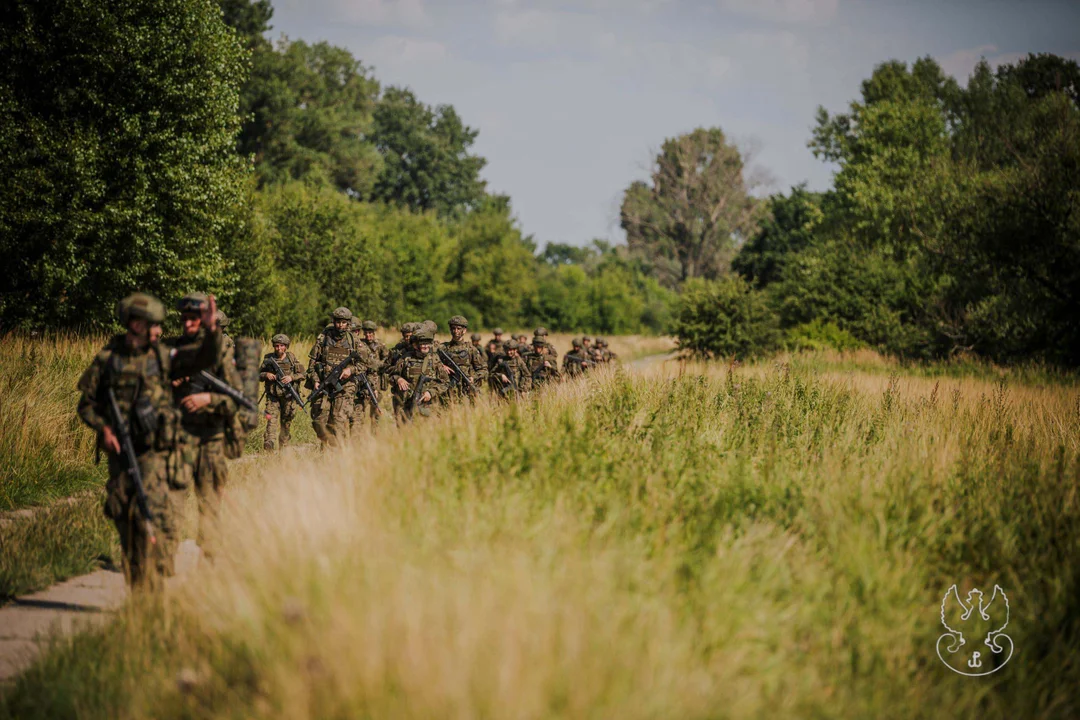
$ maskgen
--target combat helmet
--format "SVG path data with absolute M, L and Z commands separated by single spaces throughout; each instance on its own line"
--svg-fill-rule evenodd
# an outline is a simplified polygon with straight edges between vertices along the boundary
M 218 309 L 216 313 L 216 320 L 218 327 L 223 329 L 227 327 L 231 321 L 230 319 L 222 310 Z
M 374 321 L 368 320 L 364 320 L 361 325 L 361 329 L 365 332 L 373 332 L 377 330 L 377 325 Z
M 545 327 L 541 326 L 536 328 L 534 332 L 534 337 L 545 337 L 548 335 L 548 331 Z
M 418 344 L 422 342 L 431 343 L 434 341 L 434 333 L 427 328 L 422 326 L 414 332 L 410 341 L 414 344 Z
M 504 330 L 500 327 L 497 327 L 493 329 L 493 334 L 496 335 L 500 335 L 504 334 Z
M 209 301 L 209 297 L 204 293 L 200 292 L 193 292 L 185 295 L 178 300 L 176 304 L 176 309 L 182 313 L 199 313 L 206 307 Z
M 332 312 L 331 317 L 333 321 L 344 320 L 352 320 L 352 313 L 347 307 L 338 307 Z
M 271 339 L 271 344 L 274 345 L 281 344 L 289 347 L 291 343 L 290 339 L 287 335 L 283 334 L 275 334 Z
M 472 333 L 470 337 L 470 340 L 474 342 L 478 342 L 482 339 L 480 334 L 476 333 Z
M 572 347 L 577 348 L 583 348 L 583 341 L 579 338 L 574 338 L 572 341 Z
M 453 328 L 456 326 L 464 328 L 468 328 L 468 321 L 464 316 L 456 315 L 451 317 L 448 323 L 449 327 Z
M 117 319 L 121 325 L 126 326 L 131 319 L 144 319 L 153 324 L 163 323 L 164 319 L 164 306 L 156 297 L 143 293 L 134 293 L 122 299 L 118 304 L 116 310 Z

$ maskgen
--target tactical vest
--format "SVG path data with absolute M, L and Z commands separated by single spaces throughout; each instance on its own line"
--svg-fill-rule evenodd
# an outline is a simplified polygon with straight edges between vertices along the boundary
M 332 339 L 329 333 L 324 336 L 322 342 L 322 355 L 321 362 L 327 365 L 329 369 L 337 365 L 355 350 L 355 339 L 351 332 L 345 331 L 340 339 L 336 340 Z
M 280 359 L 276 357 L 276 353 L 269 353 L 264 356 L 264 372 L 273 372 L 272 368 L 268 367 L 267 359 L 272 358 L 276 360 L 284 375 L 289 375 L 293 377 L 293 384 L 298 387 L 297 383 L 302 379 L 298 372 L 299 362 L 295 355 L 290 351 L 286 351 L 285 357 Z M 264 388 L 267 396 L 274 399 L 278 399 L 289 396 L 286 390 L 279 387 L 277 382 L 269 380 L 264 382 Z
M 177 432 L 179 413 L 173 404 L 171 389 L 168 384 L 169 353 L 157 343 L 152 343 L 145 351 L 132 355 L 120 351 L 124 346 L 124 335 L 119 335 L 110 344 L 103 375 L 99 381 L 99 404 L 107 407 L 106 392 L 111 387 L 120 410 L 127 420 L 136 453 L 140 455 L 151 449 L 164 450 L 173 448 L 178 442 Z
M 443 349 L 450 355 L 465 374 L 471 379 L 475 378 L 471 361 L 471 351 L 472 345 L 464 342 L 460 343 L 455 343 L 451 342 L 443 345 Z

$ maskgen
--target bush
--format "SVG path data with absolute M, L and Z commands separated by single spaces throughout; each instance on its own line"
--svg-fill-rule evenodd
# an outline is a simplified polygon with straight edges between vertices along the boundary
M 802 324 L 787 330 L 784 344 L 790 350 L 796 351 L 803 350 L 830 350 L 845 351 L 859 349 L 866 346 L 848 331 L 840 328 L 833 321 L 826 322 L 819 319 Z
M 777 317 L 769 306 L 763 293 L 753 289 L 742 277 L 732 276 L 719 281 L 692 280 L 685 285 L 678 307 L 673 327 L 680 349 L 702 358 L 731 356 L 742 358 L 767 353 L 779 347 L 780 335 Z

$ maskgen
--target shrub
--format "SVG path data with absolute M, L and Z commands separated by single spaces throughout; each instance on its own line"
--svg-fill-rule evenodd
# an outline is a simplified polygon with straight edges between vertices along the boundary
M 686 284 L 679 302 L 673 327 L 680 349 L 701 357 L 733 356 L 739 358 L 763 354 L 777 349 L 780 339 L 778 320 L 762 293 L 754 289 L 741 277 L 733 276 L 718 281 L 692 280 Z

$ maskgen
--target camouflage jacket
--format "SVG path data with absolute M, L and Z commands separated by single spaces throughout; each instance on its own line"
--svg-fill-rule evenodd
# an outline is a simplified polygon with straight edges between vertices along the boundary
M 121 413 L 128 422 L 136 452 L 140 454 L 152 449 L 171 450 L 180 441 L 179 428 L 180 411 L 174 405 L 171 381 L 211 367 L 218 361 L 222 348 L 221 333 L 207 333 L 197 342 L 183 347 L 171 348 L 155 342 L 137 351 L 127 347 L 124 335 L 117 335 L 100 351 L 79 380 L 78 387 L 81 394 L 77 409 L 80 419 L 100 435 L 104 428 L 113 424 L 106 391 L 111 388 L 114 392 Z M 132 409 L 137 402 L 149 403 L 157 419 L 157 430 L 151 434 L 141 429 L 139 423 L 133 422 Z
M 273 399 L 290 398 L 290 394 L 278 385 L 276 381 L 266 378 L 265 374 L 277 374 L 268 360 L 274 359 L 284 374 L 292 377 L 292 383 L 298 391 L 305 375 L 305 368 L 291 351 L 286 350 L 285 358 L 278 358 L 275 352 L 266 354 L 259 370 L 264 382 L 266 396 Z
M 541 384 L 560 379 L 560 374 L 558 368 L 558 363 L 555 357 L 551 355 L 533 352 L 526 360 L 529 370 L 535 384 Z M 549 367 L 545 367 L 544 362 L 548 363 Z
M 331 326 L 318 336 L 315 343 L 309 352 L 309 364 L 307 372 L 307 381 L 313 387 L 315 382 L 321 382 L 326 375 L 339 363 L 352 353 L 358 350 L 355 337 L 351 331 L 338 332 Z M 345 367 L 356 367 L 357 363 L 355 357 L 347 363 Z M 353 383 L 354 379 L 350 377 L 345 383 Z
M 185 431 L 202 436 L 215 436 L 223 432 L 226 424 L 238 409 L 235 401 L 226 395 L 210 391 L 211 401 L 209 405 L 193 413 L 183 413 L 182 424 Z M 242 390 L 243 384 L 235 365 L 233 341 L 223 335 L 221 348 L 215 363 L 207 371 L 238 390 Z M 173 398 L 176 403 L 189 395 L 209 391 L 199 379 L 197 374 L 185 377 L 177 384 L 173 385 Z M 200 330 L 195 336 L 190 338 L 183 336 L 165 339 L 162 343 L 168 347 L 178 349 L 205 342 L 206 330 Z
M 458 342 L 452 341 L 442 345 L 442 349 L 451 356 L 463 372 L 467 374 L 474 384 L 479 385 L 486 381 L 488 373 L 487 365 L 477 348 L 469 342 L 464 340 Z
M 427 355 L 412 352 L 402 358 L 392 369 L 389 373 L 392 391 L 403 400 L 407 399 L 421 377 L 427 377 L 424 386 L 425 390 L 431 393 L 433 399 L 440 399 L 445 397 L 449 389 L 450 376 L 434 351 L 430 351 Z M 398 379 L 404 379 L 410 384 L 410 390 L 405 392 L 400 391 L 397 386 Z
M 496 383 L 501 383 L 501 378 L 496 377 L 509 371 L 509 377 L 519 392 L 530 392 L 533 388 L 532 376 L 527 364 L 520 356 L 512 357 L 505 355 L 498 358 L 492 372 L 492 377 Z
M 584 353 L 575 349 L 564 356 L 562 366 L 562 373 L 572 378 L 585 372 L 588 365 L 592 365 L 592 360 L 588 358 Z

